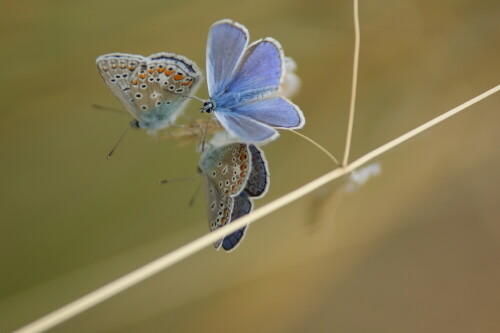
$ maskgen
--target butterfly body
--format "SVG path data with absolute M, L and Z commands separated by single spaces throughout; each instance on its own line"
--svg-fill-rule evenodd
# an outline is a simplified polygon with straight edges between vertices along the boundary
M 232 136 L 248 143 L 262 143 L 277 138 L 278 132 L 273 128 L 302 128 L 305 122 L 302 112 L 297 106 L 285 98 L 278 95 L 278 91 L 283 79 L 285 68 L 285 63 L 281 45 L 275 40 L 271 38 L 265 38 L 248 45 L 249 35 L 247 29 L 240 24 L 229 20 L 222 20 L 214 24 L 210 30 L 207 45 L 207 77 L 210 99 L 203 105 L 202 112 L 213 112 L 220 123 Z
M 209 229 L 212 231 L 225 225 L 249 213 L 253 207 L 252 198 L 261 198 L 267 190 L 269 183 L 269 175 L 266 161 L 260 149 L 255 146 L 242 143 L 231 143 L 220 147 L 207 149 L 203 154 L 200 160 L 199 166 L 204 176 L 205 180 L 207 207 L 207 213 L 209 221 Z M 222 248 L 226 251 L 231 251 L 240 243 L 245 234 L 247 226 L 214 243 L 216 249 Z
M 119 53 L 113 53 L 100 56 L 96 61 L 99 72 L 103 80 L 108 87 L 135 119 L 138 127 L 148 129 L 153 131 L 165 128 L 173 124 L 187 102 L 186 96 L 194 93 L 198 87 L 201 76 L 201 72 L 194 62 L 182 56 L 171 53 L 162 52 L 146 57 L 138 55 Z

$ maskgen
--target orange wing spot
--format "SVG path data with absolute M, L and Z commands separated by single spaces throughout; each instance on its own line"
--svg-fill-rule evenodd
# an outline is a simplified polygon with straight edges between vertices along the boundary
M 130 66 L 127 68 L 131 71 L 135 70 L 136 66 Z
M 247 155 L 244 153 L 243 152 L 240 156 L 240 160 L 243 161 L 247 159 Z
M 112 69 L 116 69 L 117 67 L 117 65 L 116 64 L 112 64 L 111 67 Z
M 140 74 L 137 76 L 141 79 L 142 79 L 146 78 L 147 74 L 145 73 L 141 74 Z
M 174 78 L 174 80 L 178 81 L 184 78 L 184 76 L 182 75 L 175 75 Z
M 153 74 L 155 70 L 153 69 L 149 69 L 147 72 L 151 74 Z
M 174 71 L 172 70 L 165 70 L 165 75 L 168 76 L 174 73 Z
M 243 163 L 240 167 L 242 171 L 245 171 L 247 168 L 247 164 L 245 163 Z
M 133 85 L 136 85 L 140 82 L 136 79 L 134 79 L 132 82 Z
M 159 73 L 163 73 L 165 70 L 165 68 L 157 68 L 157 72 Z
M 181 85 L 188 86 L 190 86 L 192 83 L 192 81 L 187 81 L 182 83 L 181 84 Z
M 240 174 L 240 177 L 243 178 L 247 175 L 246 174 L 243 170 Z
M 121 64 L 119 67 L 122 69 L 125 69 L 126 67 L 126 65 L 125 64 Z
M 221 223 L 224 224 L 226 224 L 227 220 L 227 218 L 226 217 L 222 217 L 221 219 Z

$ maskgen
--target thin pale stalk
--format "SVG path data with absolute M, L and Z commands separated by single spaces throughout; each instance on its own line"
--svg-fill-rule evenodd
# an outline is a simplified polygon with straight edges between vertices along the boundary
M 360 28 L 359 21 L 358 4 L 358 0 L 353 0 L 354 6 L 354 17 L 355 39 L 355 45 L 353 67 L 351 94 L 348 125 L 347 128 L 347 133 L 346 142 L 342 164 L 345 167 L 348 163 L 351 143 L 352 137 L 355 107 L 357 87 L 358 70 L 359 64 L 360 40 Z
M 338 166 L 340 165 L 339 161 L 325 148 L 307 136 L 304 135 L 294 130 L 288 130 L 291 132 L 301 137 L 309 142 L 319 149 L 324 153 Z

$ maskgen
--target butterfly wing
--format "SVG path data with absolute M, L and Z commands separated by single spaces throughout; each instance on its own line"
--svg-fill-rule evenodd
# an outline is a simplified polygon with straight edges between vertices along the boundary
M 245 191 L 233 198 L 233 208 L 231 216 L 231 222 L 232 222 L 241 217 L 250 213 L 253 208 L 252 202 Z M 241 242 L 245 234 L 248 227 L 246 226 L 223 238 L 222 243 L 222 247 L 225 251 L 229 252 L 235 249 Z
M 188 101 L 186 97 L 195 92 L 201 80 L 201 72 L 194 62 L 182 56 L 170 53 L 160 53 L 149 56 L 147 59 L 134 74 L 131 81 L 131 93 L 134 105 L 137 112 L 137 118 L 140 122 L 141 127 L 152 129 L 161 129 L 166 127 L 173 123 Z
M 253 208 L 252 198 L 261 198 L 267 192 L 269 185 L 269 175 L 267 162 L 262 151 L 257 147 L 253 145 L 249 145 L 249 150 L 251 154 L 251 170 L 249 178 L 246 183 L 244 191 L 234 198 L 232 214 L 231 215 L 231 222 L 250 213 Z M 222 241 L 222 248 L 227 252 L 234 250 L 241 242 L 246 233 L 248 226 L 246 226 L 225 237 Z
M 261 198 L 267 192 L 269 185 L 269 175 L 267 162 L 262 151 L 257 147 L 253 145 L 248 146 L 252 159 L 250 175 L 246 183 L 244 191 L 234 198 L 232 214 L 231 215 L 231 222 L 250 213 L 253 208 L 252 198 Z M 234 250 L 241 242 L 246 233 L 248 226 L 246 226 L 225 237 L 222 241 L 222 248 L 227 252 Z
M 138 120 L 138 113 L 132 97 L 131 88 L 131 78 L 138 70 L 141 66 L 145 64 L 147 59 L 143 56 L 130 54 L 118 53 L 113 53 L 100 56 L 96 59 L 97 67 L 100 75 L 105 83 L 115 96 L 134 117 Z
M 209 94 L 213 98 L 223 93 L 223 90 L 231 78 L 231 76 L 238 63 L 240 58 L 248 44 L 249 34 L 245 27 L 235 22 L 226 19 L 217 22 L 211 27 L 208 35 L 206 61 L 207 67 L 207 79 Z
M 265 97 L 278 90 L 284 71 L 284 66 L 283 53 L 280 44 L 275 40 L 271 38 L 266 38 L 253 43 L 246 49 L 239 62 L 230 79 L 223 88 L 224 95 L 219 96 L 211 96 L 217 107 L 226 108 L 244 103 L 253 100 Z
M 222 110 L 218 110 L 215 114 L 219 122 L 231 136 L 248 143 L 261 143 L 275 139 L 279 136 L 278 132 L 273 128 L 243 115 L 233 112 Z
M 270 176 L 269 174 L 267 161 L 262 150 L 260 150 L 257 146 L 249 145 L 249 149 L 251 153 L 252 159 L 252 167 L 249 178 L 246 184 L 244 192 L 249 196 L 256 199 L 264 196 L 267 191 L 269 187 Z
M 285 98 L 279 97 L 271 97 L 257 100 L 236 106 L 229 109 L 231 113 L 247 117 L 269 126 L 281 128 L 287 128 L 294 129 L 303 127 L 305 120 L 301 111 L 297 106 Z
M 207 207 L 207 214 L 209 222 L 209 230 L 212 231 L 230 222 L 230 218 L 233 207 L 234 200 L 229 196 L 224 194 L 210 178 L 205 174 L 205 183 Z M 214 243 L 214 248 L 219 249 L 222 243 L 222 238 Z
M 205 151 L 200 160 L 199 166 L 205 177 L 207 208 L 209 223 L 209 229 L 212 231 L 230 222 L 234 204 L 234 197 L 238 196 L 244 189 L 250 175 L 251 163 L 251 154 L 246 144 L 234 143 L 217 148 L 213 148 Z M 222 239 L 213 244 L 217 249 L 221 246 Z

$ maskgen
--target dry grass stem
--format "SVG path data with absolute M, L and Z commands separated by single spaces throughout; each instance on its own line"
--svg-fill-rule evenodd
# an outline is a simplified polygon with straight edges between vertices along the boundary
M 354 10 L 354 17 L 355 39 L 355 45 L 353 67 L 351 94 L 348 125 L 347 128 L 347 133 L 346 142 L 342 164 L 344 166 L 348 165 L 348 160 L 349 156 L 352 137 L 353 126 L 355 107 L 357 87 L 358 70 L 359 64 L 360 40 L 360 32 L 358 4 L 358 0 L 353 0 Z

